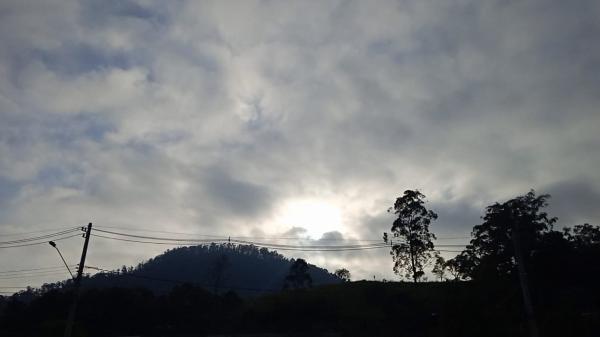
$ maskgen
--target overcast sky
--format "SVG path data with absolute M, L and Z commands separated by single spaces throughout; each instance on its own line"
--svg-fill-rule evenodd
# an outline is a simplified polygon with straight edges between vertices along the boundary
M 431 228 L 439 237 L 468 236 L 486 206 L 532 190 L 552 194 L 550 213 L 559 217 L 558 226 L 600 222 L 600 2 L 596 1 L 219 1 L 5 1 L 0 1 L 0 233 L 16 233 L 84 224 L 219 235 L 282 236 L 297 233 L 317 239 L 323 234 L 340 238 L 379 239 L 394 219 L 385 212 L 405 189 L 418 189 L 427 196 L 428 206 L 440 215 Z M 346 253 L 285 254 L 333 269 L 347 267 L 355 278 L 393 278 L 391 258 L 385 250 Z M 121 243 L 92 238 L 88 264 L 109 268 L 138 263 L 163 251 L 165 247 Z M 0 270 L 61 265 L 58 255 L 47 245 L 2 250 L 0 257 Z M 59 244 L 68 262 L 77 263 L 82 240 L 66 240 Z M 65 276 L 28 280 L 0 280 L 0 285 L 36 284 Z

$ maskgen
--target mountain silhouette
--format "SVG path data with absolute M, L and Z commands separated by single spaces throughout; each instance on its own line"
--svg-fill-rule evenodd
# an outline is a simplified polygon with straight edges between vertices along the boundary
M 216 293 L 223 293 L 229 291 L 234 291 L 239 294 L 250 295 L 258 295 L 270 292 L 276 292 L 281 290 L 292 265 L 295 260 L 286 258 L 275 251 L 250 245 L 216 244 L 189 246 L 171 249 L 135 267 L 123 267 L 119 270 L 105 271 L 85 278 L 82 283 L 85 288 L 124 287 L 143 287 L 159 293 L 167 292 L 177 285 L 188 283 L 205 288 Z M 308 272 L 313 281 L 313 286 L 342 282 L 339 278 L 326 270 L 309 264 Z

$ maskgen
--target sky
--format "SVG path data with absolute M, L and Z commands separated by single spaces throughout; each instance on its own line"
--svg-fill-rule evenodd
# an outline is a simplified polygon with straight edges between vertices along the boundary
M 277 237 L 299 236 L 316 243 L 320 239 L 380 239 L 394 219 L 387 210 L 406 189 L 419 189 L 427 198 L 426 206 L 440 215 L 430 230 L 439 236 L 463 238 L 438 240 L 438 244 L 465 243 L 487 205 L 529 192 L 551 193 L 549 213 L 559 218 L 557 227 L 600 222 L 600 42 L 600 1 L 511 1 L 184 1 L 4 1 L 0 2 L 0 235 L 0 239 L 11 240 L 11 234 L 85 225 L 230 236 Z M 289 257 L 302 257 L 329 270 L 347 267 L 355 279 L 395 279 L 390 252 L 382 249 L 356 252 L 282 252 Z M 109 269 L 138 263 L 164 251 L 167 247 L 113 241 L 92 237 L 87 263 Z M 61 260 L 52 247 L 43 245 L 1 250 L 0 271 L 61 265 Z M 83 240 L 60 240 L 58 244 L 68 263 L 77 264 Z M 0 286 L 33 285 L 65 278 L 67 274 L 30 278 L 0 279 Z

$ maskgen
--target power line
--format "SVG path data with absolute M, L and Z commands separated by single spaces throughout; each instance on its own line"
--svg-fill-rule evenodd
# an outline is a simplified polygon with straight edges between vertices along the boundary
M 143 239 L 160 240 L 166 241 L 189 242 L 199 242 L 208 243 L 216 241 L 227 241 L 227 238 L 221 238 L 217 240 L 211 239 L 196 239 L 170 238 L 160 237 L 146 236 L 130 234 L 104 230 L 100 229 L 95 229 L 95 232 L 99 232 L 116 235 Z
M 98 226 L 97 225 L 96 230 L 98 230 L 97 228 L 114 229 L 129 231 L 140 232 L 160 233 L 167 234 L 189 235 L 193 235 L 201 237 L 218 238 L 228 237 L 224 235 L 212 235 L 196 233 L 176 232 L 168 231 L 156 230 L 140 229 L 123 227 L 107 226 Z
M 4 274 L 0 275 L 0 278 L 9 277 L 29 276 L 34 275 L 41 275 L 54 273 L 61 272 L 66 272 L 64 265 L 63 267 L 59 269 L 55 269 L 38 271 L 24 272 L 20 273 L 16 273 Z
M 225 238 L 217 240 L 197 239 L 189 239 L 175 238 L 159 237 L 143 236 L 103 230 L 97 230 L 95 231 L 119 236 L 154 240 L 156 241 L 148 241 L 134 240 L 128 239 L 132 242 L 162 244 L 166 242 L 185 242 L 184 246 L 194 243 L 203 243 L 222 242 L 242 244 L 250 244 L 261 247 L 282 248 L 317 249 L 330 249 L 343 248 L 348 249 L 353 248 L 378 247 L 385 247 L 389 245 L 385 243 L 377 244 L 351 245 L 298 245 L 280 244 L 259 242 L 233 239 Z M 95 236 L 112 239 L 118 239 L 114 237 L 101 236 L 97 234 L 94 234 Z
M 75 227 L 69 226 L 71 227 L 64 227 L 54 228 L 50 229 L 33 231 L 17 233 L 0 233 L 0 237 L 9 236 L 18 236 L 32 234 L 50 232 L 57 231 L 74 228 Z
M 38 242 L 25 244 L 16 245 L 0 246 L 0 249 L 14 248 L 21 247 L 31 246 L 43 244 L 47 244 L 47 241 L 40 241 L 42 242 Z M 74 234 L 74 235 L 53 239 L 53 241 L 56 241 L 63 240 L 75 237 L 81 237 L 81 234 Z
M 114 236 L 107 236 L 95 234 L 93 235 L 101 238 L 140 243 L 165 245 L 190 245 L 200 243 L 215 243 L 217 242 L 256 245 L 254 246 L 283 250 L 307 250 L 311 251 L 346 250 L 356 250 L 382 248 L 391 246 L 386 243 L 381 243 L 345 245 L 302 245 L 282 244 L 266 242 L 261 242 L 246 240 L 241 240 L 233 238 L 223 238 L 215 240 L 203 239 L 176 238 L 140 235 L 97 229 L 96 232 L 106 233 Z M 453 244 L 448 245 L 436 245 L 439 247 L 463 247 L 466 245 Z M 139 240 L 136 239 L 145 239 L 153 241 Z M 171 242 L 178 242 L 174 244 Z
M 38 268 L 32 269 L 26 269 L 15 271 L 0 271 L 0 277 L 3 276 L 9 276 L 23 274 L 33 274 L 43 272 L 53 271 L 64 270 L 64 266 L 59 266 L 57 267 Z M 69 265 L 69 267 L 73 267 L 75 265 Z
M 52 275 L 67 274 L 65 271 L 54 271 L 50 272 L 35 274 L 30 274 L 14 276 L 0 277 L 1 280 L 15 279 L 19 279 L 34 278 L 52 276 Z
M 267 246 L 277 248 L 312 248 L 316 249 L 323 248 L 360 248 L 370 246 L 380 246 L 384 247 L 389 245 L 385 243 L 372 244 L 354 245 L 299 245 L 281 244 L 258 242 L 253 241 L 237 240 L 232 240 L 232 242 L 244 244 L 251 244 L 259 246 Z
M 186 246 L 191 245 L 195 245 L 202 242 L 197 241 L 185 243 L 162 242 L 145 241 L 128 239 L 111 237 L 97 234 L 91 234 L 91 236 L 102 238 L 115 240 L 129 242 L 144 243 L 148 244 L 165 245 Z M 214 240 L 208 240 L 204 243 L 209 243 L 214 242 Z
M 268 248 L 283 251 L 294 251 L 317 252 L 349 251 L 377 249 L 390 247 L 386 244 L 376 245 L 367 245 L 356 247 L 333 246 L 325 247 L 298 246 L 286 247 L 274 246 L 267 244 L 248 242 L 241 242 L 232 240 L 231 243 L 240 244 L 247 244 L 262 248 Z M 122 238 L 112 237 L 96 234 L 92 234 L 92 236 L 106 239 L 129 242 L 149 244 L 159 245 L 182 246 L 198 245 L 198 242 L 166 242 L 146 241 Z M 435 251 L 442 252 L 447 252 L 458 253 L 463 252 L 458 250 L 444 250 L 434 249 Z M 447 245 L 450 246 L 462 246 L 460 245 Z
M 230 237 L 233 239 L 264 240 L 287 240 L 310 241 L 318 241 L 322 242 L 331 241 L 346 241 L 369 242 L 381 242 L 383 239 L 354 239 L 350 238 L 334 239 L 313 239 L 298 237 L 288 237 L 266 236 L 259 237 L 251 236 L 240 236 L 218 235 L 213 235 L 197 233 L 182 232 L 178 232 L 158 230 L 141 229 L 128 227 L 106 226 L 97 226 L 97 228 L 104 229 L 116 229 L 126 231 L 141 232 L 186 235 L 192 235 L 200 237 L 226 239 Z M 437 239 L 442 240 L 446 239 L 450 240 L 461 239 L 469 239 L 471 236 L 455 236 L 453 237 L 437 237 Z
M 343 246 L 316 247 L 304 246 L 275 247 L 271 245 L 267 244 L 249 242 L 241 242 L 238 240 L 223 240 L 220 242 L 224 243 L 228 242 L 236 244 L 246 244 L 253 245 L 257 247 L 292 251 L 344 251 L 359 250 L 383 248 L 388 247 L 388 244 L 374 245 L 367 245 L 351 247 Z M 129 242 L 160 245 L 181 246 L 187 246 L 200 244 L 198 241 L 184 242 L 179 241 L 175 242 L 167 242 L 147 241 L 113 237 L 96 234 L 91 234 L 92 236 L 107 239 Z M 215 240 L 209 240 L 200 243 L 215 243 Z
M 192 235 L 200 237 L 223 239 L 224 238 L 226 239 L 230 237 L 233 239 L 251 239 L 262 240 L 260 239 L 269 240 L 292 240 L 307 241 L 311 240 L 316 241 L 338 241 L 379 242 L 383 241 L 380 239 L 317 239 L 316 240 L 308 238 L 296 237 L 286 237 L 264 236 L 260 237 L 248 236 L 240 236 L 218 235 L 213 235 L 196 233 L 182 232 L 177 232 L 157 230 L 138 229 L 132 228 L 123 227 L 107 226 L 98 226 L 98 228 L 113 229 L 117 229 L 127 231 L 141 232 L 158 233 L 170 234 L 183 235 Z
M 80 230 L 77 228 L 71 228 L 73 229 L 58 232 L 50 234 L 34 237 L 20 239 L 16 240 L 8 241 L 0 241 L 0 245 L 12 244 L 16 244 L 34 241 L 43 240 L 58 236 L 65 234 L 71 233 Z

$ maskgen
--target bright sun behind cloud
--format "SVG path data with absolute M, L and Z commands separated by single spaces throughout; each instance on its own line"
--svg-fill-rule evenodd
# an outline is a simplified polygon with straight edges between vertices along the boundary
M 301 227 L 306 229 L 306 235 L 314 239 L 319 239 L 324 233 L 332 231 L 340 231 L 342 228 L 342 216 L 341 211 L 338 207 L 331 203 L 323 200 L 315 199 L 308 199 L 304 200 L 296 200 L 285 203 L 279 215 L 276 220 L 277 225 L 284 230 L 288 230 L 293 227 Z

